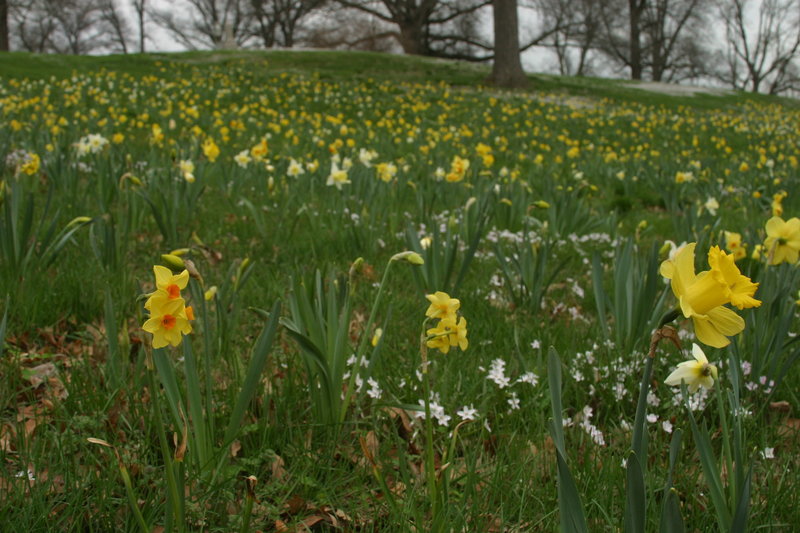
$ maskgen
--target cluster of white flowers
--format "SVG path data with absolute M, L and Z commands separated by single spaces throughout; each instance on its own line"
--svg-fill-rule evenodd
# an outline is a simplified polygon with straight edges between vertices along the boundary
M 501 389 L 508 387 L 510 384 L 510 378 L 505 375 L 505 368 L 506 364 L 504 360 L 497 358 L 492 361 L 489 371 L 487 375 L 487 379 L 491 380 Z
M 430 402 L 430 407 L 431 417 L 437 421 L 439 425 L 448 426 L 452 416 L 447 415 L 443 407 L 439 402 L 438 395 L 432 395 Z M 425 404 L 424 400 L 419 400 L 418 402 L 421 407 L 421 409 L 415 413 L 415 416 L 424 420 L 426 417 L 424 408 Z

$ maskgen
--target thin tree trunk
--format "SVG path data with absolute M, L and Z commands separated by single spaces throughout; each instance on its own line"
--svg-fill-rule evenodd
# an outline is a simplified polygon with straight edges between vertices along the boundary
M 629 21 L 630 57 L 631 79 L 636 80 L 641 80 L 643 71 L 642 62 L 641 37 L 641 23 L 642 5 L 639 0 L 629 0 Z
M 0 0 L 0 51 L 9 51 L 9 39 L 8 16 L 8 0 Z
M 517 0 L 493 0 L 494 30 L 494 59 L 492 72 L 488 81 L 496 86 L 510 88 L 520 88 L 528 86 L 529 82 L 521 66 L 518 27 Z
M 145 6 L 146 0 L 140 0 L 141 2 L 138 11 L 139 35 L 139 53 L 145 53 Z

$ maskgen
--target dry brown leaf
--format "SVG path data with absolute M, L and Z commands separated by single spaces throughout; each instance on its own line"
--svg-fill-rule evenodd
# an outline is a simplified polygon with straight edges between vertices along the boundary
M 791 405 L 786 401 L 778 401 L 776 402 L 770 402 L 769 406 L 771 410 L 781 412 L 787 413 L 791 411 Z
M 297 495 L 293 495 L 287 501 L 284 505 L 284 512 L 290 515 L 296 515 L 301 511 L 307 508 L 305 500 L 301 496 Z
M 271 465 L 272 479 L 276 481 L 281 481 L 285 479 L 287 475 L 285 468 L 285 463 L 281 456 L 276 455 Z
M 305 533 L 314 526 L 318 524 L 326 521 L 325 517 L 317 515 L 311 515 L 313 516 L 306 517 L 301 523 L 295 530 L 298 533 Z
M 16 437 L 16 432 L 14 427 L 8 424 L 4 424 L 3 426 L 0 426 L 0 451 L 7 453 L 14 451 L 14 447 L 12 444 Z
M 50 362 L 47 362 L 31 368 L 23 369 L 23 375 L 31 384 L 35 388 L 39 387 L 39 386 L 50 378 L 57 375 L 57 369 L 54 363 Z
M 238 453 L 241 451 L 242 445 L 241 447 L 241 443 L 239 440 L 235 440 L 231 445 L 230 450 L 230 456 L 233 457 L 237 457 Z

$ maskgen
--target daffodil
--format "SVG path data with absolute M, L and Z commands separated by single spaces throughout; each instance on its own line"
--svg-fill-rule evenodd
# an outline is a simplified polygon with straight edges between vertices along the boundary
M 715 380 L 718 378 L 718 372 L 716 366 L 710 364 L 704 352 L 697 344 L 693 344 L 692 349 L 692 354 L 695 359 L 680 363 L 674 371 L 665 379 L 665 384 L 672 386 L 679 386 L 684 381 L 692 394 L 697 391 L 701 386 L 707 389 L 712 389 Z
M 468 348 L 467 329 L 467 324 L 464 317 L 460 317 L 457 322 L 455 315 L 451 315 L 441 319 L 437 325 L 433 328 L 428 329 L 426 333 L 428 337 L 426 344 L 429 348 L 439 349 L 442 353 L 447 354 L 451 347 L 458 347 L 463 351 Z
M 211 137 L 207 137 L 203 142 L 201 147 L 204 154 L 209 161 L 213 163 L 216 160 L 220 153 L 219 147 Z
M 764 244 L 764 249 L 768 255 L 768 260 L 771 265 L 776 265 L 785 261 L 791 263 L 796 263 L 800 255 L 800 219 L 794 217 L 786 221 L 779 217 L 775 216 L 768 220 L 766 224 L 766 229 L 767 237 Z
M 455 316 L 456 312 L 460 306 L 460 300 L 452 298 L 446 293 L 441 291 L 438 291 L 433 294 L 426 295 L 426 298 L 431 302 L 426 312 L 426 316 L 432 318 L 444 318 L 450 316 Z
M 169 268 L 159 265 L 154 265 L 154 271 L 157 289 L 163 290 L 173 299 L 180 297 L 180 291 L 187 286 L 189 279 L 189 271 L 185 269 L 180 273 L 175 276 Z
M 674 259 L 663 261 L 660 271 L 662 276 L 671 280 L 672 290 L 679 302 L 680 308 L 684 317 L 692 319 L 698 340 L 711 346 L 721 348 L 731 343 L 727 337 L 740 333 L 744 328 L 744 320 L 733 311 L 723 305 L 731 303 L 741 308 L 759 306 L 761 302 L 752 298 L 758 285 L 753 283 L 745 276 L 741 275 L 733 260 L 733 255 L 729 256 L 716 247 L 712 248 L 709 253 L 709 263 L 712 269 L 695 275 L 694 262 L 694 254 L 696 243 L 690 243 L 679 249 Z
M 351 183 L 348 177 L 347 171 L 339 168 L 338 164 L 334 160 L 331 165 L 331 172 L 327 180 L 326 184 L 329 186 L 334 186 L 341 191 L 342 185 Z
M 150 318 L 143 324 L 142 329 L 153 335 L 153 348 L 161 348 L 168 345 L 177 346 L 182 342 L 182 335 L 189 334 L 192 330 L 183 298 L 170 299 L 159 291 L 150 300 Z

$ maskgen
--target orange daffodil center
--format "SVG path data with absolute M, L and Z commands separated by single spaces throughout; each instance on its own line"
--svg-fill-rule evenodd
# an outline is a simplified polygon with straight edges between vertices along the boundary
M 734 262 L 734 254 L 727 254 L 715 245 L 709 250 L 708 259 L 710 270 L 695 274 L 694 261 L 695 243 L 690 243 L 679 249 L 673 258 L 662 263 L 660 271 L 662 276 L 670 280 L 673 292 L 679 301 L 680 309 L 684 317 L 692 319 L 698 339 L 705 344 L 720 348 L 729 344 L 729 337 L 740 333 L 744 328 L 744 320 L 725 305 L 730 303 L 740 309 L 760 306 L 761 302 L 753 297 L 758 285 L 740 273 Z
M 194 319 L 193 307 L 187 307 L 184 300 L 180 295 L 180 291 L 187 287 L 189 276 L 187 269 L 175 276 L 168 268 L 156 265 L 154 269 L 156 284 L 156 289 L 149 297 L 145 304 L 145 308 L 150 312 L 150 318 L 141 326 L 144 330 L 153 335 L 153 348 L 161 348 L 168 345 L 177 346 L 182 342 L 182 336 L 191 332 L 192 328 L 189 322 Z

